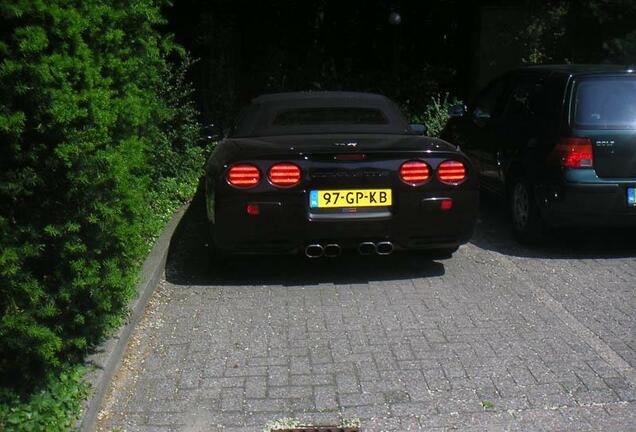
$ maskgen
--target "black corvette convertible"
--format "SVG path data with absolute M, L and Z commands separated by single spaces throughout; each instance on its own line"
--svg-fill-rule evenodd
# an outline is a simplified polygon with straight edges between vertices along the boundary
M 356 250 L 361 254 L 387 255 L 398 249 L 428 249 L 446 256 L 471 238 L 478 211 L 477 179 L 469 160 L 457 147 L 438 139 L 423 136 L 424 126 L 407 124 L 395 103 L 383 96 L 363 93 L 328 92 L 267 94 L 256 98 L 243 112 L 227 137 L 220 142 L 206 165 L 206 207 L 214 247 L 224 253 L 302 253 L 311 258 L 339 256 L 346 249 Z

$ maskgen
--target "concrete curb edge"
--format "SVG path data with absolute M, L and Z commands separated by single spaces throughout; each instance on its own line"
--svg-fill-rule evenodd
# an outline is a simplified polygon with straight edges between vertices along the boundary
M 86 359 L 85 363 L 90 368 L 85 379 L 91 386 L 90 395 L 84 403 L 81 417 L 79 421 L 78 429 L 82 432 L 95 432 L 98 413 L 106 396 L 111 382 L 120 365 L 131 335 L 141 318 L 150 297 L 154 291 L 163 275 L 171 241 L 183 216 L 189 207 L 189 202 L 176 211 L 157 239 L 152 249 L 142 265 L 140 280 L 136 287 L 137 295 L 130 305 L 130 312 L 124 325 L 113 335 L 105 341 Z

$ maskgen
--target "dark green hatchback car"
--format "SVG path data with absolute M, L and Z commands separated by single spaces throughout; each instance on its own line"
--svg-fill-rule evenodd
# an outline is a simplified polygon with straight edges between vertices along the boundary
M 481 188 L 508 199 L 516 237 L 523 242 L 536 240 L 544 226 L 636 226 L 636 71 L 629 67 L 602 65 L 547 65 L 522 68 L 508 73 L 490 83 L 469 106 L 454 106 L 449 113 L 451 118 L 441 135 L 443 139 L 459 145 L 473 161 L 480 175 Z

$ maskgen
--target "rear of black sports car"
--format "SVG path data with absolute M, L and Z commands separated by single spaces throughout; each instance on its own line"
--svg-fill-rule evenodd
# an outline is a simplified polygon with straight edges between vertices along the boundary
M 354 123 L 327 127 L 323 124 L 309 126 L 301 133 L 295 128 L 283 134 L 278 130 L 263 132 L 237 133 L 221 142 L 208 163 L 206 181 L 207 210 L 214 245 L 222 252 L 247 254 L 270 253 L 303 253 L 310 257 L 337 256 L 346 250 L 356 250 L 362 254 L 391 254 L 394 250 L 415 249 L 431 249 L 450 252 L 470 239 L 477 216 L 478 202 L 477 180 L 469 160 L 453 146 L 441 140 L 409 134 L 408 125 L 398 123 L 399 129 L 386 130 L 373 126 L 369 130 L 359 125 L 359 121 L 370 121 L 368 113 L 355 112 L 351 121 L 351 112 L 337 114 Z M 340 106 L 369 109 L 370 102 L 381 102 L 378 106 L 390 123 L 393 106 L 385 107 L 387 100 L 378 96 L 362 102 L 353 94 L 343 102 L 340 92 L 337 98 L 304 97 L 300 119 L 308 123 L 316 117 L 313 107 Z M 276 108 L 266 124 L 271 124 L 271 117 L 292 111 L 298 121 L 298 99 L 274 99 Z M 324 112 L 317 117 L 324 120 Z

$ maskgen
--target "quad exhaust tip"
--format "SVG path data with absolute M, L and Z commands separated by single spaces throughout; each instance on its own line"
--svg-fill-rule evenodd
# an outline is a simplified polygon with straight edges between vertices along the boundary
M 380 255 L 390 255 L 393 251 L 394 250 L 394 246 L 392 242 L 386 241 L 382 241 L 384 242 L 379 242 L 375 245 L 377 254 Z
M 341 255 L 342 251 L 341 246 L 338 244 L 327 244 L 324 248 L 324 256 L 329 257 L 337 257 Z
M 309 258 L 319 258 L 324 256 L 330 258 L 339 257 L 342 253 L 342 249 L 340 245 L 336 243 L 332 243 L 324 246 L 320 244 L 309 244 L 305 249 L 305 255 Z M 359 244 L 358 251 L 360 255 L 371 255 L 375 254 L 380 255 L 390 255 L 394 250 L 394 246 L 392 242 L 388 241 L 376 242 L 378 243 L 370 242 L 363 242 Z
M 309 244 L 305 249 L 305 255 L 309 258 L 319 258 L 324 255 L 325 251 L 325 249 L 322 245 L 318 244 Z
M 360 255 L 371 255 L 376 253 L 376 247 L 375 243 L 371 242 L 361 242 L 358 247 L 358 251 Z

